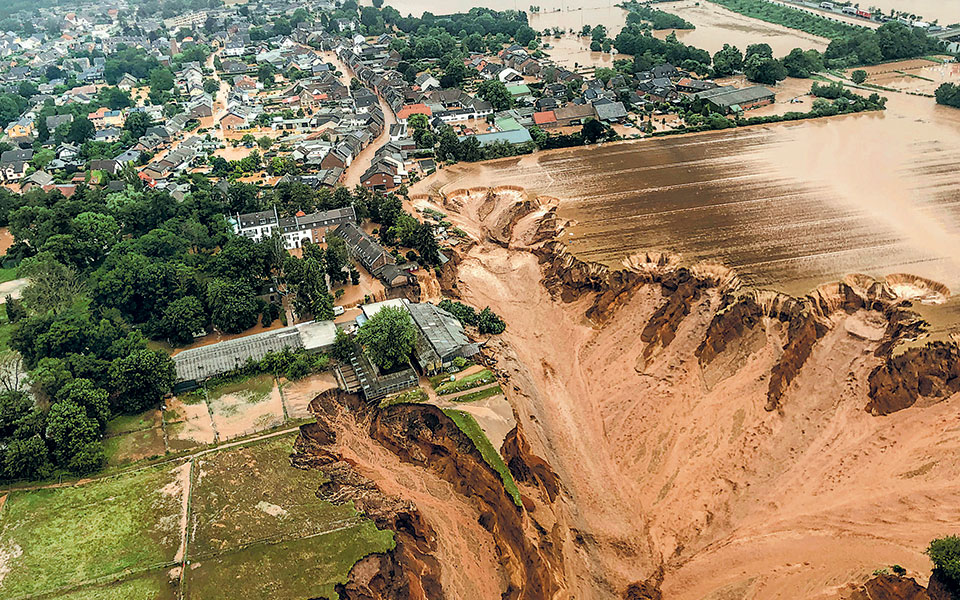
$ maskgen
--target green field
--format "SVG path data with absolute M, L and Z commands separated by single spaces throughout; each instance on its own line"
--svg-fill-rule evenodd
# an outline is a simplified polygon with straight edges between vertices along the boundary
M 456 393 L 495 382 L 492 372 L 488 368 L 478 372 L 453 381 L 447 381 L 435 386 L 436 391 L 438 395 L 443 395 Z
M 506 490 L 517 506 L 522 506 L 519 490 L 509 470 L 500 454 L 493 446 L 473 416 L 463 411 L 454 409 L 443 409 L 444 413 L 453 420 L 458 427 L 472 440 L 484 459 L 500 476 Z
M 160 570 L 146 575 L 127 579 L 121 581 L 87 587 L 57 596 L 58 600 L 178 600 L 176 581 L 172 582 L 168 571 Z
M 190 464 L 179 462 L 159 465 L 77 486 L 11 493 L 0 513 L 0 575 L 0 598 L 14 600 L 38 595 L 75 600 L 163 600 L 232 598 L 336 598 L 334 586 L 347 580 L 351 567 L 362 557 L 394 548 L 393 531 L 376 529 L 374 522 L 358 514 L 350 503 L 338 506 L 317 499 L 316 491 L 327 479 L 318 471 L 297 469 L 288 462 L 295 436 L 285 435 L 193 458 L 187 517 L 184 522 L 182 490 Z M 186 558 L 190 562 L 181 591 L 178 577 L 171 576 L 185 523 L 189 536 Z M 153 423 L 152 417 L 112 422 L 113 431 L 133 430 L 107 439 L 120 440 L 155 430 L 136 428 Z
M 17 278 L 17 267 L 11 268 L 0 268 L 0 283 L 4 283 L 13 280 Z
M 359 525 L 336 530 L 319 536 L 273 544 L 260 544 L 238 551 L 227 552 L 215 558 L 199 561 L 188 573 L 185 597 L 191 600 L 233 600 L 239 598 L 254 600 L 323 598 L 337 600 L 334 584 L 346 582 L 351 568 L 358 560 L 371 553 L 388 551 L 394 547 L 392 532 L 378 530 L 370 520 Z
M 504 394 L 500 386 L 495 386 L 466 394 L 452 399 L 453 402 L 464 403 L 472 402 L 491 397 Z
M 362 520 L 351 505 L 336 506 L 316 498 L 315 491 L 327 479 L 321 472 L 296 469 L 288 463 L 294 436 L 284 435 L 252 445 L 201 457 L 195 464 L 196 483 L 193 494 L 191 527 L 194 532 L 190 550 L 191 556 L 207 555 L 259 541 L 293 537 L 302 537 L 349 524 L 357 524 Z
M 133 474 L 108 478 L 82 486 L 11 493 L 0 515 L 0 553 L 10 557 L 7 561 L 8 572 L 0 584 L 0 596 L 10 598 L 50 591 L 135 568 L 145 568 L 172 562 L 180 542 L 179 522 L 181 510 L 181 497 L 177 492 L 172 465 L 164 465 L 142 470 Z

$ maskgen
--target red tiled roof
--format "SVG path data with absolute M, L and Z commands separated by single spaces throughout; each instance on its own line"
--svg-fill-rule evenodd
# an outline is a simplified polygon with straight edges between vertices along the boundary
M 426 104 L 418 103 L 419 104 L 404 105 L 397 114 L 397 118 L 400 120 L 404 120 L 414 114 L 423 114 L 427 116 L 432 116 L 432 111 Z
M 556 122 L 557 120 L 555 113 L 551 110 L 552 111 L 544 111 L 538 112 L 533 114 L 534 123 L 538 125 Z

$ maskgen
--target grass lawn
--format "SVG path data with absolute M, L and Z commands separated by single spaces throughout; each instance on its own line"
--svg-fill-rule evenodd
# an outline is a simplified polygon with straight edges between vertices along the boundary
M 209 399 L 211 402 L 228 395 L 234 395 L 242 398 L 249 403 L 255 403 L 266 399 L 269 395 L 275 383 L 272 375 L 268 374 L 263 374 L 239 381 L 234 381 L 228 382 L 212 387 L 208 387 Z
M 449 409 L 443 409 L 444 413 L 452 419 L 456 424 L 474 443 L 486 462 L 499 473 L 505 488 L 517 506 L 522 506 L 518 488 L 509 470 L 500 454 L 493 446 L 473 416 L 461 410 Z
M 471 402 L 503 394 L 502 390 L 499 386 L 496 386 L 466 394 L 452 399 L 453 402 Z
M 357 561 L 372 553 L 388 551 L 394 547 L 392 532 L 377 530 L 372 521 L 366 521 L 360 525 L 339 529 L 314 537 L 289 541 L 277 544 L 261 544 L 222 554 L 214 558 L 194 561 L 187 573 L 185 598 L 189 600 L 233 600 L 240 598 L 247 600 L 264 600 L 306 598 L 339 599 L 333 586 L 347 581 L 350 570 Z
M 192 529 L 194 533 L 190 549 L 191 560 L 202 560 L 206 556 L 260 540 L 307 536 L 347 525 L 355 526 L 365 520 L 349 505 L 338 506 L 319 500 L 315 495 L 317 488 L 327 480 L 319 471 L 297 469 L 288 463 L 295 435 L 290 434 L 241 448 L 234 448 L 198 459 L 195 465 L 195 484 L 192 497 Z
M 379 404 L 379 408 L 383 408 L 397 404 L 421 403 L 426 401 L 428 398 L 427 394 L 421 388 L 417 387 L 417 388 L 393 395 L 383 399 Z
M 438 395 L 442 395 L 455 393 L 496 382 L 490 370 L 485 369 L 478 372 L 453 381 L 448 381 L 439 385 L 435 388 Z
M 167 569 L 161 569 L 145 575 L 113 583 L 86 587 L 58 596 L 59 600 L 177 600 L 176 586 L 171 585 Z
M 51 591 L 132 568 L 161 564 L 173 560 L 180 543 L 179 523 L 182 499 L 176 491 L 171 465 L 167 464 L 81 486 L 11 493 L 0 515 L 0 556 L 5 556 L 8 571 L 0 584 L 0 597 L 9 598 Z M 171 493 L 162 492 L 166 485 Z
M 17 278 L 17 268 L 15 267 L 13 268 L 0 268 L 0 283 L 4 283 L 13 280 Z
M 160 426 L 160 417 L 159 410 L 152 409 L 140 414 L 134 415 L 121 415 L 113 418 L 107 423 L 105 435 L 108 437 L 124 433 L 128 433 L 158 427 Z

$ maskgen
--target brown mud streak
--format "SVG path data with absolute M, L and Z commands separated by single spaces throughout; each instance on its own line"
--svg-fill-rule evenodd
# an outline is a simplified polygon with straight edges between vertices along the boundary
M 385 494 L 334 449 L 338 430 L 348 419 L 367 432 L 372 440 L 404 462 L 424 469 L 445 481 L 478 509 L 480 525 L 492 535 L 505 584 L 500 597 L 512 600 L 535 600 L 553 598 L 558 586 L 554 578 L 556 555 L 550 550 L 549 535 L 542 534 L 538 544 L 530 542 L 532 528 L 505 490 L 498 474 L 485 462 L 471 440 L 438 408 L 428 405 L 398 405 L 378 410 L 360 401 L 358 397 L 331 390 L 314 399 L 310 407 L 318 422 L 303 426 L 295 445 L 294 466 L 319 469 L 330 478 L 317 492 L 318 497 L 338 504 L 352 500 L 359 511 L 374 520 L 378 526 L 395 531 L 396 548 L 388 553 L 366 557 L 352 568 L 350 582 L 338 590 L 342 597 L 354 600 L 429 599 L 453 597 L 442 589 L 440 561 L 436 557 L 438 536 L 457 532 L 437 532 L 412 502 Z M 532 455 L 516 428 L 506 440 L 508 460 L 525 491 L 552 500 L 558 489 L 557 479 L 545 462 Z M 532 507 L 535 501 L 525 496 L 524 504 Z

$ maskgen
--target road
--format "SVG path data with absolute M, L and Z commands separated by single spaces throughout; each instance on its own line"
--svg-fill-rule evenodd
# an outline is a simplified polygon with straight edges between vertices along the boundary
M 389 141 L 389 130 L 391 125 L 397 123 L 396 116 L 382 97 L 378 94 L 381 109 L 384 116 L 384 128 L 382 133 L 358 154 L 347 169 L 345 173 L 343 182 L 346 187 L 351 188 L 360 183 L 360 177 L 370 166 L 377 151 Z M 349 86 L 351 79 L 354 75 L 351 69 L 333 52 L 325 52 L 321 55 L 332 64 L 336 70 L 341 72 L 340 79 L 344 85 Z

